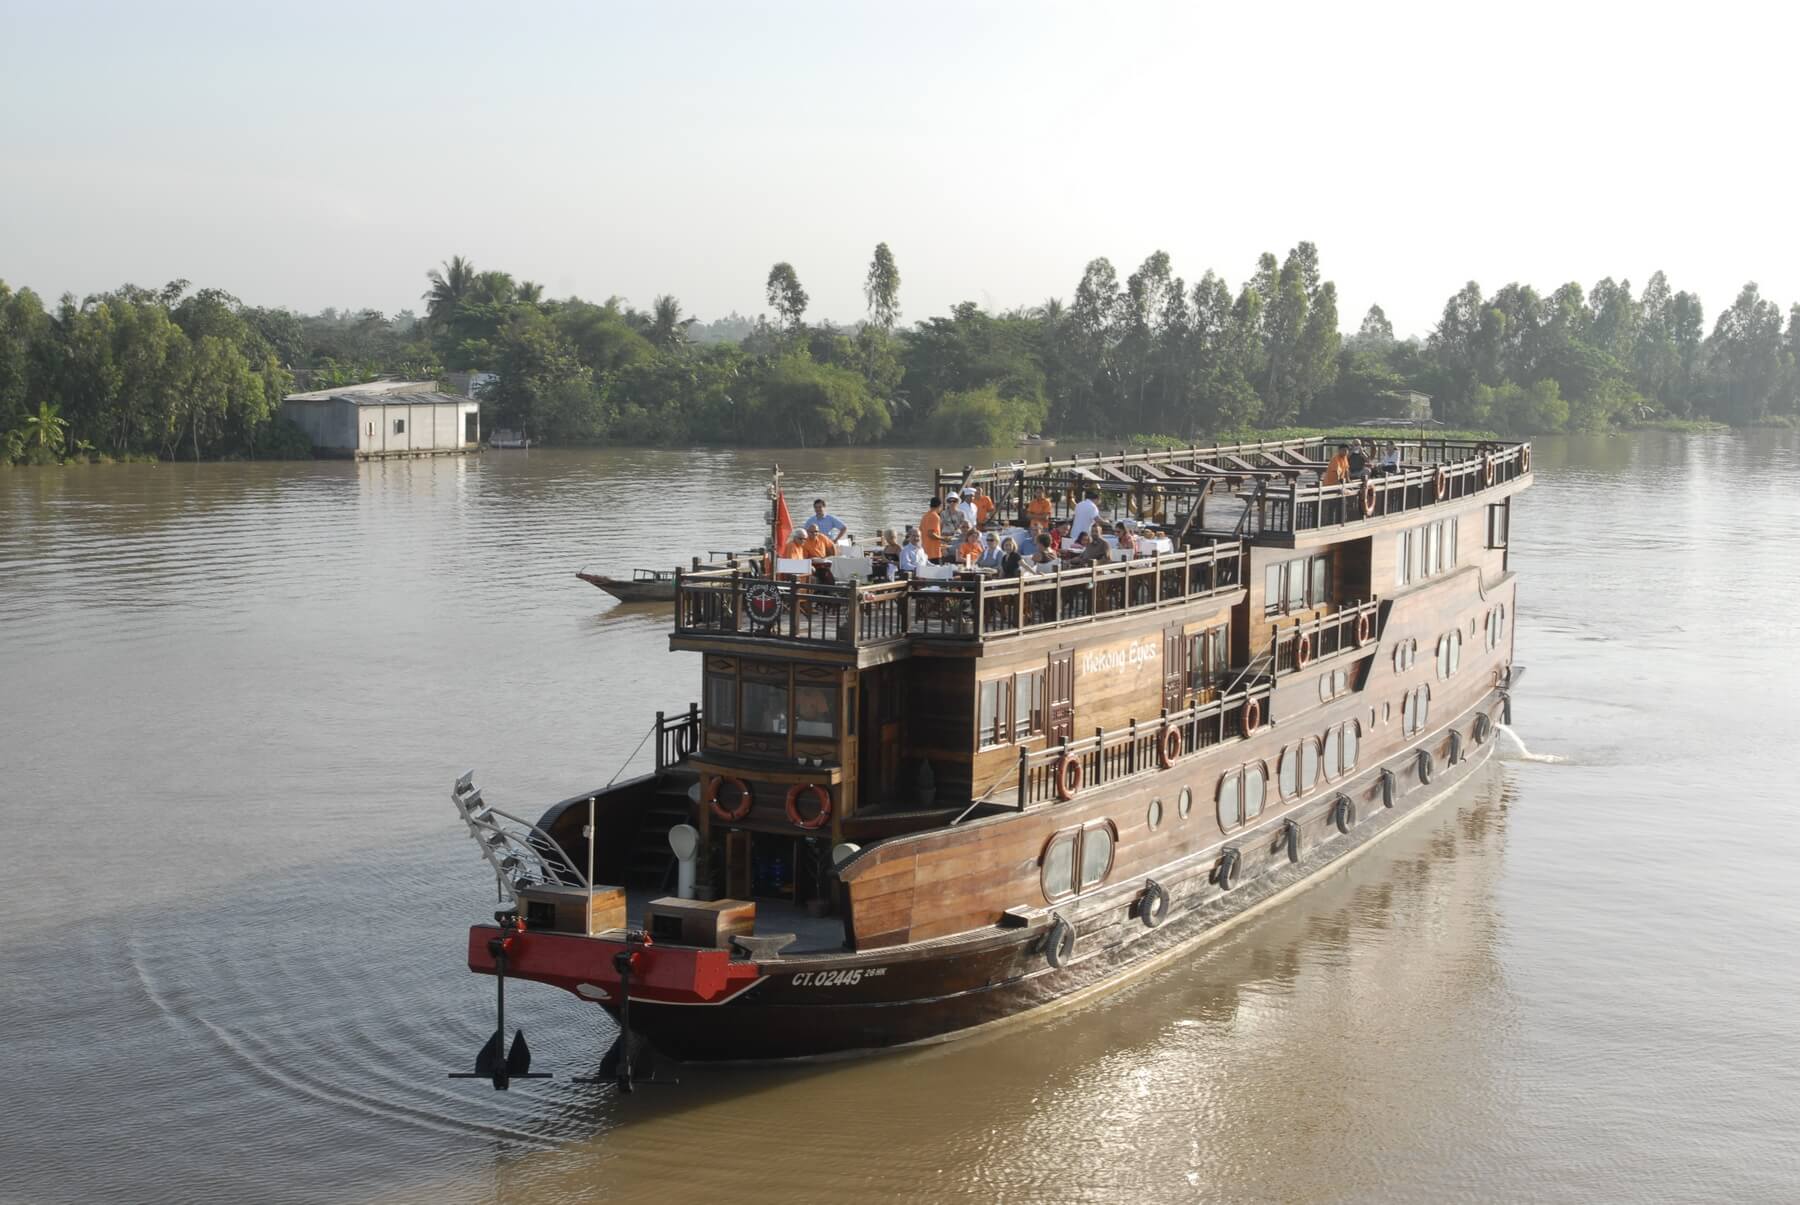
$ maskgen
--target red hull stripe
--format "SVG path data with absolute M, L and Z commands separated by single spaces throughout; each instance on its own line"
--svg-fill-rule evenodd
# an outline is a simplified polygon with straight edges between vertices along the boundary
M 634 947 L 637 958 L 632 971 L 632 998 L 675 1004 L 719 1004 L 744 991 L 762 976 L 755 962 L 731 960 L 728 950 L 658 946 Z M 617 1001 L 621 979 L 613 964 L 614 955 L 627 947 L 621 942 L 557 932 L 529 931 L 515 936 L 508 951 L 508 977 L 544 982 L 591 1000 Z M 468 940 L 469 970 L 492 975 L 496 966 L 487 944 L 500 933 L 494 925 L 472 925 Z

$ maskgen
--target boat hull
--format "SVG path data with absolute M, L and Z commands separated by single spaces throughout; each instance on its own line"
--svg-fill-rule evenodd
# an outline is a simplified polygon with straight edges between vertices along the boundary
M 674 602 L 676 586 L 674 580 L 649 582 L 616 579 L 600 575 L 578 572 L 577 577 L 625 602 Z
M 1336 802 L 1341 794 L 1380 800 L 1379 765 L 1294 809 L 1274 812 L 1266 823 L 1233 838 L 1241 863 L 1228 890 L 1217 882 L 1218 850 L 1207 851 L 1149 874 L 1171 897 L 1165 919 L 1152 928 L 1139 913 L 1147 878 L 1123 882 L 1074 900 L 1013 929 L 999 927 L 957 938 L 858 952 L 732 962 L 734 978 L 726 991 L 648 995 L 632 990 L 631 1027 L 665 1056 L 682 1061 L 760 1061 L 843 1056 L 952 1038 L 1115 987 L 1301 888 L 1453 791 L 1493 755 L 1492 736 L 1454 764 L 1439 764 L 1426 782 L 1396 776 L 1392 807 L 1366 805 L 1340 832 Z M 1053 919 L 1060 914 L 1076 933 L 1073 953 L 1057 968 L 1046 957 Z M 616 1013 L 617 984 L 579 988 L 569 976 L 527 976 L 564 986 Z M 1384 764 L 1392 771 L 1448 731 L 1441 727 Z M 1483 700 L 1480 709 L 1496 715 L 1503 704 L 1497 691 Z M 1297 822 L 1295 855 L 1290 858 L 1286 820 Z M 471 969 L 484 970 L 477 946 L 471 942 Z M 671 958 L 691 958 L 692 951 L 669 949 Z

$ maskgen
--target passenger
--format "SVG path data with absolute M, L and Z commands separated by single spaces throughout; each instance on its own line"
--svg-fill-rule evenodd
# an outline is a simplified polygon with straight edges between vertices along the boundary
M 978 526 L 984 526 L 996 508 L 996 504 L 993 498 L 988 495 L 985 490 L 977 490 L 972 500 L 976 513 Z
M 981 567 L 997 570 L 1001 567 L 1004 554 L 999 535 L 994 532 L 988 532 L 986 536 L 978 563 Z
M 1400 451 L 1398 445 L 1390 445 L 1389 450 L 1377 463 L 1375 473 L 1382 475 L 1398 472 L 1400 468 Z
M 965 486 L 961 492 L 961 497 L 956 506 L 956 511 L 962 522 L 971 528 L 978 528 L 980 524 L 978 512 L 974 502 L 976 491 L 973 486 Z
M 1052 567 L 1059 563 L 1059 558 L 1050 533 L 1041 532 L 1036 535 L 1036 551 L 1030 560 L 1033 565 L 1045 568 Z
M 1111 546 L 1100 532 L 1094 531 L 1087 534 L 1080 554 L 1077 558 L 1077 564 L 1083 567 L 1110 563 L 1113 559 Z
M 926 557 L 934 563 L 940 561 L 944 554 L 942 500 L 934 496 L 928 503 L 928 509 L 922 517 L 919 524 L 919 532 L 920 544 Z
M 983 547 L 978 532 L 973 525 L 964 526 L 962 536 L 956 550 L 956 560 L 963 565 L 969 565 L 978 562 L 983 553 Z
M 1028 525 L 1035 533 L 1049 528 L 1052 524 L 1055 507 L 1044 491 L 1039 491 L 1026 509 L 1025 516 Z
M 1321 484 L 1329 486 L 1342 483 L 1348 478 L 1350 469 L 1349 450 L 1347 445 L 1340 445 L 1328 464 L 1322 476 Z
M 1117 548 L 1121 559 L 1130 559 L 1138 553 L 1139 547 L 1135 533 L 1132 526 L 1122 523 L 1117 526 Z
M 847 527 L 843 522 L 827 512 L 827 506 L 824 498 L 816 498 L 813 503 L 813 515 L 807 519 L 804 525 L 808 530 L 821 532 L 829 540 L 835 543 L 847 533 Z
M 836 547 L 832 539 L 828 538 L 822 530 L 811 529 L 804 545 L 804 555 L 810 559 L 819 559 L 826 558 L 836 555 Z
M 1005 578 L 1017 578 L 1021 575 L 1023 559 L 1015 540 L 1009 536 L 1002 541 L 1000 545 L 1002 555 L 999 576 Z
M 782 559 L 803 559 L 807 557 L 806 546 L 811 535 L 805 527 L 796 527 L 791 532 L 780 553 Z
M 1067 520 L 1054 525 L 1049 532 L 1051 549 L 1060 556 L 1070 542 L 1070 524 Z
M 1364 441 L 1359 439 L 1351 445 L 1348 457 L 1348 470 L 1350 478 L 1360 478 L 1366 476 L 1369 468 L 1370 458 L 1365 449 Z
M 1100 496 L 1097 490 L 1090 489 L 1085 492 L 1083 499 L 1075 508 L 1069 527 L 1069 533 L 1072 538 L 1078 538 L 1091 530 L 1098 519 L 1099 510 L 1098 501 Z
M 921 567 L 929 562 L 922 545 L 921 532 L 909 528 L 898 559 L 898 568 L 903 576 L 910 577 L 918 573 Z
M 870 575 L 869 579 L 871 583 L 888 583 L 897 580 L 898 574 L 897 557 L 890 557 L 884 554 L 877 554 L 872 558 Z
M 880 551 L 890 558 L 898 558 L 901 550 L 901 542 L 893 529 L 884 529 L 881 533 L 881 544 Z

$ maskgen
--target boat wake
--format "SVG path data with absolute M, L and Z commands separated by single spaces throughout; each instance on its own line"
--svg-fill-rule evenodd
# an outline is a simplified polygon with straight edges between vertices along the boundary
M 1496 730 L 1502 741 L 1498 751 L 1501 761 L 1517 761 L 1547 764 L 1566 764 L 1569 759 L 1558 755 L 1533 753 L 1525 744 L 1523 740 L 1511 726 L 1502 724 Z

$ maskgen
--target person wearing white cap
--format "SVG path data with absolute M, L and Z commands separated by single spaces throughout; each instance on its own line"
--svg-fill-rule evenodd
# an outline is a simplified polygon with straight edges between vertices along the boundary
M 979 529 L 979 520 L 976 508 L 973 500 L 976 492 L 973 486 L 966 486 L 962 489 L 960 499 L 957 503 L 955 509 L 969 527 L 973 529 Z

